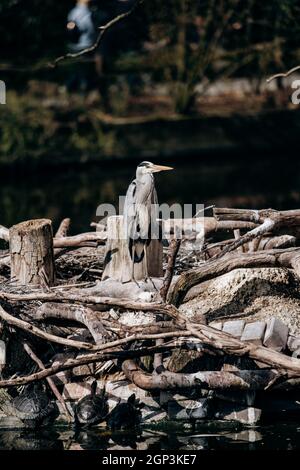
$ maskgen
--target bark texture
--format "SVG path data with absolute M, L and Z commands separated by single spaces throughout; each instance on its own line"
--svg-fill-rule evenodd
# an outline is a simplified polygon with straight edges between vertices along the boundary
M 53 286 L 55 281 L 52 224 L 50 220 L 46 219 L 38 219 L 24 222 L 14 226 L 10 230 L 10 244 L 11 266 L 11 280 L 20 285 Z

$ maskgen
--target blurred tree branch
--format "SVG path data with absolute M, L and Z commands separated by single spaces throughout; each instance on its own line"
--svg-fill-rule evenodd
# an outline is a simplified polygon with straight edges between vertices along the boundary
M 278 73 L 274 75 L 273 75 L 266 80 L 268 82 L 266 83 L 270 83 L 273 80 L 279 78 L 284 78 L 289 76 L 299 70 L 300 70 L 300 65 L 298 65 L 288 70 L 287 72 L 283 73 Z
M 104 25 L 99 28 L 99 33 L 97 39 L 93 45 L 78 52 L 74 53 L 67 53 L 57 58 L 48 65 L 53 68 L 57 66 L 61 62 L 67 59 L 75 59 L 82 56 L 90 53 L 96 50 L 99 46 L 106 32 L 112 27 L 121 21 L 127 18 L 132 15 L 135 11 L 145 0 L 136 0 L 133 6 L 128 11 L 117 16 Z

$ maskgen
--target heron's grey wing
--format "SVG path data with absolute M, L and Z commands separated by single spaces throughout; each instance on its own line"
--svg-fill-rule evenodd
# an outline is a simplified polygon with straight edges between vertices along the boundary
M 126 231 L 126 238 L 134 238 L 135 223 L 136 217 L 136 190 L 137 184 L 135 179 L 129 186 L 126 194 L 123 213 L 124 213 L 124 227 Z

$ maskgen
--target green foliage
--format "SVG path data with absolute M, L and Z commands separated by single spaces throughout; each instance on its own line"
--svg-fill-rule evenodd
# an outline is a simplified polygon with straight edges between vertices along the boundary
M 52 109 L 41 105 L 38 100 L 31 95 L 30 104 L 27 95 L 18 95 L 14 92 L 9 92 L 7 98 L 8 105 L 0 107 L 0 164 L 10 164 L 15 162 L 24 164 L 28 161 L 40 163 L 57 157 L 62 161 L 74 160 L 93 159 L 93 156 L 110 155 L 117 151 L 114 135 L 113 131 L 105 131 L 98 116 L 92 112 L 86 112 L 86 108 L 80 106 L 80 104 L 72 105 L 72 112 L 69 117 L 56 108 Z

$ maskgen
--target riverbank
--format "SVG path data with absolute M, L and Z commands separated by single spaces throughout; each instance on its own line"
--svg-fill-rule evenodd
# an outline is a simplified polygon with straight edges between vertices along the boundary
M 285 149 L 288 141 L 290 147 L 297 145 L 300 127 L 299 110 L 294 105 L 282 106 L 275 103 L 275 96 L 263 95 L 257 97 L 228 95 L 221 97 L 207 97 L 199 99 L 197 106 L 197 113 L 188 117 L 174 113 L 167 98 L 139 98 L 128 102 L 128 109 L 122 114 L 104 112 L 99 95 L 93 92 L 86 97 L 67 95 L 64 91 L 56 89 L 58 96 L 52 91 L 48 95 L 37 90 L 23 95 L 12 92 L 8 93 L 6 106 L 0 108 L 0 166 L 57 166 L 63 164 L 109 161 L 115 159 L 154 159 L 158 157 L 175 158 L 194 156 L 200 157 L 212 153 L 240 153 L 252 151 L 254 156 L 257 150 L 271 152 Z M 284 103 L 289 98 L 285 94 Z

